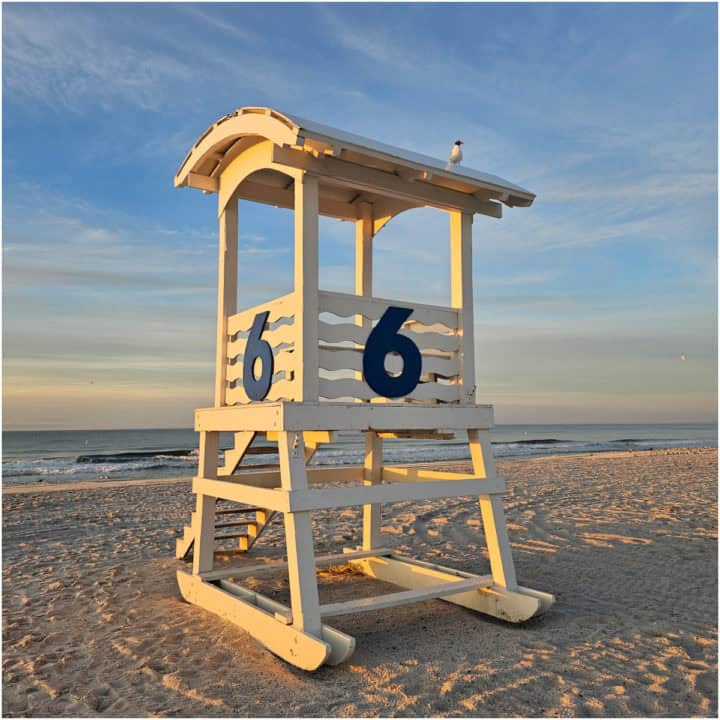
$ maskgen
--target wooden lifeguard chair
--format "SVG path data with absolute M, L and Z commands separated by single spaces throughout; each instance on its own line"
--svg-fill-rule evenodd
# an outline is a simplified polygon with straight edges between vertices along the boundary
M 515 623 L 547 611 L 554 596 L 517 585 L 502 502 L 506 482 L 496 475 L 489 433 L 493 423 L 493 407 L 476 403 L 471 244 L 473 215 L 501 218 L 503 205 L 529 207 L 535 195 L 502 179 L 462 167 L 446 172 L 443 162 L 266 108 L 245 107 L 216 121 L 196 142 L 174 178 L 176 187 L 190 186 L 218 196 L 219 234 L 219 274 L 215 406 L 195 411 L 195 428 L 200 434 L 199 470 L 192 486 L 197 506 L 178 551 L 179 557 L 193 551 L 192 573 L 180 568 L 177 577 L 182 597 L 241 627 L 286 661 L 307 670 L 344 661 L 353 653 L 355 639 L 323 622 L 329 617 L 438 598 Z M 372 238 L 397 214 L 421 206 L 447 211 L 450 219 L 451 305 L 445 308 L 372 296 Z M 401 501 L 478 495 L 492 574 L 480 576 L 398 555 L 381 541 L 381 504 Z M 238 199 L 294 209 L 294 290 L 289 295 L 237 312 Z M 214 568 L 216 514 L 247 506 L 256 515 L 239 547 L 247 550 L 274 513 L 283 513 L 288 562 L 269 565 Z M 383 438 L 447 437 L 447 432 L 466 433 L 473 465 L 473 475 L 383 465 Z M 322 291 L 318 285 L 318 215 L 356 223 L 355 294 Z M 400 586 L 398 593 L 340 603 L 320 604 L 315 567 L 345 561 L 364 574 Z M 314 510 L 363 506 L 362 546 L 324 557 L 315 557 L 310 519 Z M 336 431 L 365 433 L 365 462 L 359 467 L 307 467 L 318 445 L 332 442 Z M 235 583 L 237 579 L 269 570 L 288 569 L 290 608 Z M 279 469 L 236 472 L 255 437 L 277 442 Z M 235 447 L 225 453 L 224 466 L 218 466 L 218 433 L 235 432 Z M 230 510 L 218 510 L 217 499 L 235 503 Z

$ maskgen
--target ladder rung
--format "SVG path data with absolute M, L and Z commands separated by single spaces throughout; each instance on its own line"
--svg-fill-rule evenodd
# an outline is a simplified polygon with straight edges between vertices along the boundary
M 233 539 L 242 537 L 246 537 L 248 535 L 245 533 L 231 533 L 233 534 L 228 534 L 220 536 L 215 536 L 215 541 L 220 541 L 228 539 Z
M 243 513 L 258 512 L 262 508 L 250 507 L 241 507 L 243 508 L 231 509 L 220 509 L 216 510 L 216 515 L 229 514 L 236 514 Z
M 242 526 L 246 526 L 256 524 L 254 520 L 246 520 L 242 521 L 234 521 L 219 523 L 215 523 L 215 529 L 220 528 Z

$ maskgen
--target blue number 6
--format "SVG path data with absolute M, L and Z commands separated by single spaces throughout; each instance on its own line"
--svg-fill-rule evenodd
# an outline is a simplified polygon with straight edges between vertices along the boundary
M 398 333 L 401 326 L 414 311 L 409 308 L 389 306 L 368 336 L 363 355 L 363 375 L 369 386 L 379 395 L 390 398 L 406 396 L 414 390 L 420 380 L 422 359 L 419 349 L 411 339 Z M 388 374 L 385 368 L 385 356 L 392 352 L 399 353 L 403 362 L 402 372 L 396 376 Z
M 271 347 L 268 342 L 259 338 L 265 329 L 269 311 L 265 311 L 257 314 L 254 319 L 245 348 L 243 360 L 243 384 L 246 393 L 251 400 L 259 401 L 264 399 L 267 395 L 271 386 L 274 369 L 274 359 Z M 259 379 L 255 377 L 254 366 L 258 358 L 262 366 Z

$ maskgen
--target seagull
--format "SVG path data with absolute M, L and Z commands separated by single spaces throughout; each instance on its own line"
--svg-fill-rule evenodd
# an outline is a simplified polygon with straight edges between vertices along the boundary
M 463 157 L 461 146 L 464 142 L 460 140 L 457 140 L 452 148 L 451 152 L 446 168 L 447 171 L 451 171 L 462 161 Z

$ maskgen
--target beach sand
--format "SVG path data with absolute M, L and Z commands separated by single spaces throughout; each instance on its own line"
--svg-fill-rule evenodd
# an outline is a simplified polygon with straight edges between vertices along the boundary
M 305 674 L 274 657 L 239 629 L 180 599 L 175 582 L 174 543 L 193 506 L 188 481 L 85 484 L 75 489 L 37 485 L 3 490 L 3 715 L 8 716 L 168 716 L 717 716 L 717 455 L 715 450 L 667 450 L 504 461 L 497 464 L 509 485 L 506 506 L 518 578 L 526 586 L 554 593 L 558 601 L 548 614 L 517 627 L 438 600 L 334 619 L 332 625 L 357 637 L 357 649 L 348 663 Z M 481 574 L 489 571 L 476 500 L 465 498 L 387 506 L 384 521 L 387 543 L 415 556 Z M 317 552 L 332 552 L 360 541 L 359 509 L 319 512 L 314 519 Z M 322 601 L 387 591 L 389 586 L 339 570 L 320 575 Z M 282 524 L 277 520 L 246 561 L 255 563 L 258 555 L 282 556 Z M 287 594 L 284 579 L 262 578 L 264 590 L 280 598 Z

